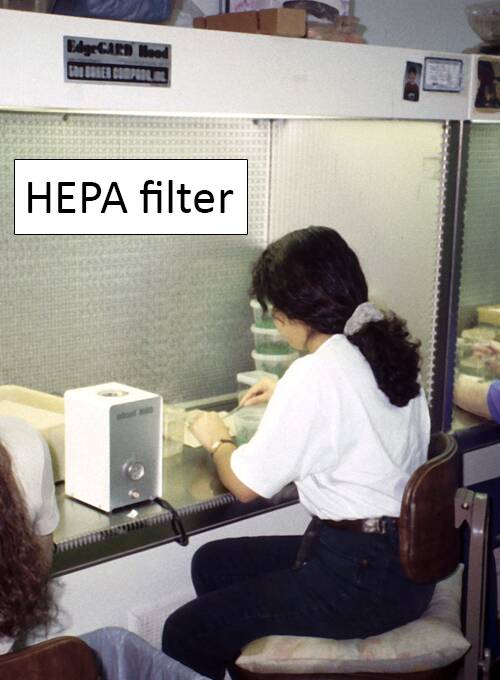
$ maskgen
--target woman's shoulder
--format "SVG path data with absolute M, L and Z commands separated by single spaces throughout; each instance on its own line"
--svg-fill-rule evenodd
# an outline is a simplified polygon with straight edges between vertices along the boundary
M 314 354 L 309 355 L 312 366 L 319 372 L 327 375 L 334 373 L 337 378 L 358 368 L 364 370 L 366 361 L 358 348 L 351 343 L 343 334 L 335 334 L 323 343 Z
M 325 381 L 329 382 L 333 378 L 340 379 L 345 367 L 352 359 L 348 359 L 349 349 L 345 347 L 342 340 L 343 336 L 336 335 L 331 337 L 320 346 L 316 351 L 300 357 L 294 361 L 280 380 L 282 382 L 290 384 L 295 383 L 303 386 L 309 384 L 319 384 Z
M 37 429 L 36 429 L 25 420 L 15 416 L 0 416 L 0 440 L 5 437 L 20 438 L 30 438 L 36 441 L 41 441 L 41 436 Z

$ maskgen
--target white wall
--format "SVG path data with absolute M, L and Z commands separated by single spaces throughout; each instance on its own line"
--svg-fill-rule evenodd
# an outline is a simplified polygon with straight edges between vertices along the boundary
M 364 27 L 363 36 L 368 44 L 404 47 L 444 51 L 461 52 L 465 49 L 476 46 L 480 41 L 469 27 L 464 8 L 474 0 L 351 0 L 354 15 L 360 18 L 360 24 Z M 174 9 L 169 24 L 184 25 L 191 25 L 191 16 L 214 14 L 218 12 L 219 0 L 174 0 Z M 338 5 L 337 0 L 321 0 L 329 4 Z M 272 4 L 282 6 L 282 0 L 275 0 Z
M 49 637 L 65 634 L 77 635 L 105 626 L 119 626 L 130 629 L 140 634 L 152 644 L 159 647 L 163 622 L 170 612 L 194 597 L 190 576 L 190 565 L 192 556 L 196 549 L 207 542 L 224 538 L 264 535 L 302 534 L 309 519 L 303 507 L 297 504 L 192 536 L 187 547 L 182 547 L 174 542 L 69 574 L 57 579 L 57 590 L 60 613 L 58 620 L 59 625 L 54 627 Z M 134 612 L 145 617 L 146 623 L 137 622 Z
M 365 29 L 363 35 L 367 44 L 393 46 L 444 51 L 461 52 L 465 49 L 476 46 L 480 41 L 469 27 L 464 10 L 465 6 L 476 0 L 351 0 L 351 7 Z M 224 4 L 224 0 L 172 0 L 173 6 L 171 18 L 163 23 L 180 26 L 191 26 L 193 16 L 216 14 Z M 0 7 L 6 8 L 44 11 L 51 4 L 51 0 L 0 0 Z M 258 0 L 267 6 L 282 6 L 282 0 Z M 329 4 L 339 7 L 339 0 L 321 0 Z
M 360 18 L 360 23 L 367 28 L 363 35 L 367 43 L 371 44 L 457 52 L 476 46 L 481 41 L 468 25 L 464 8 L 474 0 L 354 0 L 354 14 Z

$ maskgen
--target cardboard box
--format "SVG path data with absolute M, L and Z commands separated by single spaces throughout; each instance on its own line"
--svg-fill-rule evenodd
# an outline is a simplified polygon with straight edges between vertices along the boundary
M 206 16 L 206 28 L 213 30 L 223 30 L 236 32 L 257 33 L 258 31 L 258 18 L 256 10 L 247 12 L 228 13 L 211 16 Z
M 305 37 L 307 28 L 305 10 L 300 9 L 282 8 L 277 9 L 269 9 L 259 11 L 258 20 L 259 18 L 259 33 L 271 35 L 276 35 L 292 37 Z
M 207 27 L 206 17 L 204 16 L 200 16 L 198 17 L 194 17 L 193 20 L 193 28 L 206 29 Z
M 306 11 L 301 9 L 280 8 L 276 9 L 263 9 L 265 10 L 227 13 L 203 17 L 197 17 L 193 19 L 193 27 L 237 32 L 254 33 L 292 37 L 305 37 L 307 28 L 306 17 Z

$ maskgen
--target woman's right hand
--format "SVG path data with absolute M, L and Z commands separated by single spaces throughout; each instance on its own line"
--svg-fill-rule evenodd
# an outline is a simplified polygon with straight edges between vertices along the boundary
M 278 378 L 274 379 L 268 377 L 264 377 L 247 391 L 240 401 L 240 405 L 247 406 L 255 405 L 268 402 L 272 395 L 277 384 Z

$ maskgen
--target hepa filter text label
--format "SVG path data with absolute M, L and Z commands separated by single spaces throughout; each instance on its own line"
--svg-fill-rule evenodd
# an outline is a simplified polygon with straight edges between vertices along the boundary
M 15 235 L 68 234 L 247 234 L 248 214 L 248 159 L 61 159 L 33 160 L 19 159 L 14 161 L 14 231 Z

